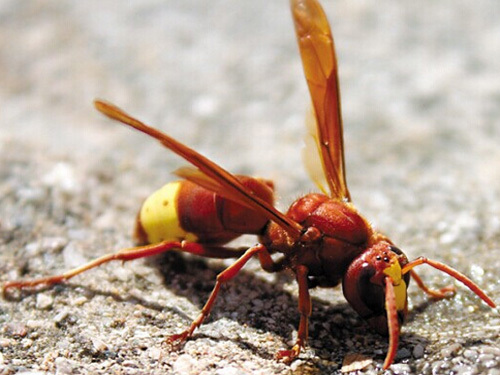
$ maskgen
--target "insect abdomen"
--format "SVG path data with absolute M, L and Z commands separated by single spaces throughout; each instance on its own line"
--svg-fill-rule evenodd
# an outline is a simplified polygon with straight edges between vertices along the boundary
M 180 193 L 183 181 L 177 181 L 165 185 L 161 188 L 150 195 L 144 202 L 137 216 L 136 228 L 134 235 L 136 241 L 142 244 L 147 243 L 156 243 L 167 240 L 176 241 L 188 240 L 197 241 L 196 235 L 183 229 L 180 224 L 177 203 L 179 193 Z
M 223 244 L 243 234 L 261 234 L 268 220 L 254 211 L 222 197 L 189 181 L 184 180 L 167 184 L 149 196 L 144 202 L 138 214 L 134 236 L 137 242 L 142 244 L 166 241 L 180 241 L 184 240 L 212 244 Z M 244 176 L 238 176 L 241 182 L 258 196 L 272 204 L 273 200 L 272 184 L 265 181 Z

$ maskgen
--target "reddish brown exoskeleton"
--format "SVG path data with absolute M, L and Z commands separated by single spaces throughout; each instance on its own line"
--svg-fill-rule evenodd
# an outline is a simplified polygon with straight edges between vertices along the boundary
M 105 115 L 145 133 L 184 158 L 196 167 L 181 168 L 175 172 L 182 180 L 167 185 L 153 194 L 144 202 L 136 221 L 135 240 L 142 245 L 101 257 L 81 267 L 56 276 L 28 281 L 14 281 L 4 284 L 4 294 L 14 288 L 26 288 L 59 283 L 97 266 L 112 260 L 126 261 L 149 256 L 175 249 L 205 257 L 222 258 L 239 257 L 234 263 L 218 275 L 213 291 L 199 315 L 187 330 L 168 339 L 172 343 L 180 343 L 189 338 L 208 316 L 222 284 L 231 280 L 252 257 L 257 256 L 265 271 L 274 272 L 288 269 L 294 272 L 298 283 L 300 320 L 297 341 L 291 349 L 278 352 L 277 357 L 288 361 L 297 357 L 306 343 L 308 332 L 308 319 L 311 313 L 310 286 L 332 287 L 341 283 L 345 297 L 355 310 L 378 332 L 389 335 L 389 349 L 382 368 L 387 368 L 393 362 L 398 344 L 400 328 L 407 314 L 407 288 L 411 276 L 428 295 L 438 299 L 454 293 L 453 286 L 434 291 L 426 287 L 413 269 L 417 265 L 427 264 L 450 275 L 467 286 L 492 308 L 496 304 L 475 284 L 465 276 L 441 263 L 421 257 L 411 261 L 386 237 L 372 228 L 353 206 L 346 183 L 337 63 L 332 35 L 325 15 L 317 0 L 291 0 L 291 6 L 305 74 L 312 100 L 312 131 L 306 160 L 309 165 L 315 154 L 321 166 L 321 173 L 312 173 L 313 178 L 323 192 L 305 195 L 294 202 L 285 215 L 273 207 L 273 184 L 269 181 L 243 176 L 234 176 L 202 155 L 157 130 L 142 123 L 111 104 L 99 100 L 95 102 L 96 108 Z M 243 252 L 224 245 L 243 233 L 259 235 L 260 243 Z M 275 253 L 281 253 L 283 257 L 276 261 L 270 256 Z

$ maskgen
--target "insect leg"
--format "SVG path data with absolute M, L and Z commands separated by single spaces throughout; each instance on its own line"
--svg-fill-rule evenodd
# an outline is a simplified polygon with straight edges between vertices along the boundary
M 456 288 L 452 285 L 450 285 L 440 289 L 435 289 L 427 287 L 423 281 L 413 269 L 410 272 L 411 277 L 414 279 L 418 286 L 422 290 L 433 299 L 439 300 L 444 298 L 453 296 L 456 292 Z
M 210 250 L 197 243 L 182 241 L 166 241 L 158 243 L 144 246 L 123 249 L 116 252 L 102 256 L 88 263 L 58 275 L 51 276 L 37 279 L 29 280 L 12 281 L 6 282 L 3 286 L 3 295 L 7 296 L 10 289 L 18 289 L 33 288 L 39 286 L 51 286 L 65 281 L 84 272 L 108 262 L 116 260 L 127 261 L 159 254 L 173 249 L 177 249 L 197 255 L 212 257 L 229 257 L 231 253 L 220 250 Z
M 480 289 L 479 286 L 463 274 L 447 265 L 440 262 L 436 261 L 423 257 L 419 257 L 405 265 L 402 270 L 403 275 L 411 271 L 415 267 L 422 264 L 427 264 L 451 276 L 465 285 L 491 307 L 495 309 L 496 305 L 495 302 Z
M 255 255 L 267 251 L 266 246 L 259 244 L 250 248 L 238 259 L 230 266 L 217 275 L 216 283 L 208 299 L 197 318 L 192 322 L 189 328 L 181 333 L 170 336 L 166 341 L 170 344 L 179 344 L 183 342 L 192 335 L 195 329 L 201 325 L 208 316 L 212 308 L 222 284 L 227 282 L 234 278 L 246 263 Z
M 301 349 L 305 347 L 308 335 L 308 320 L 311 314 L 312 306 L 309 291 L 307 275 L 308 275 L 308 268 L 303 265 L 297 266 L 295 271 L 299 288 L 299 299 L 298 304 L 300 315 L 300 320 L 296 343 L 290 350 L 285 350 L 279 351 L 276 355 L 277 359 L 282 359 L 287 362 L 291 361 L 299 355 Z
M 270 273 L 279 272 L 285 269 L 285 264 L 284 264 L 286 260 L 285 258 L 280 259 L 276 262 L 275 263 L 266 247 L 264 250 L 258 253 L 258 256 L 260 264 L 263 270 Z
M 385 281 L 386 292 L 385 301 L 385 306 L 387 314 L 387 318 L 389 335 L 389 345 L 385 360 L 383 366 L 384 370 L 388 368 L 393 362 L 396 355 L 398 345 L 399 341 L 399 333 L 400 331 L 397 313 L 396 304 L 396 300 L 392 278 L 386 276 Z

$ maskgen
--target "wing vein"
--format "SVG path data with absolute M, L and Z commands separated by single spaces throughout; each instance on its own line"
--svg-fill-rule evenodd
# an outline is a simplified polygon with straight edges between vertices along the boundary
M 274 221 L 282 227 L 293 236 L 299 236 L 302 229 L 301 225 L 288 217 L 244 187 L 236 177 L 212 161 L 195 151 L 156 129 L 147 125 L 127 114 L 122 110 L 114 105 L 100 100 L 95 100 L 95 108 L 108 117 L 130 126 L 156 139 L 167 148 L 185 159 L 195 166 L 211 180 L 215 182 L 230 192 L 233 197 L 246 206 L 251 208 L 262 214 L 270 220 Z

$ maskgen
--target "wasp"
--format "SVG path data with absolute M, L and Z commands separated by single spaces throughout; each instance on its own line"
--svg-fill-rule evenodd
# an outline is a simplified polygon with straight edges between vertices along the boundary
M 250 259 L 257 257 L 263 269 L 268 272 L 293 271 L 298 285 L 298 309 L 300 316 L 296 342 L 291 348 L 277 352 L 277 358 L 289 362 L 297 357 L 306 344 L 312 305 L 309 289 L 316 286 L 332 287 L 342 284 L 343 293 L 351 306 L 376 331 L 389 337 L 388 349 L 383 366 L 385 370 L 393 363 L 398 345 L 400 330 L 408 311 L 407 290 L 411 277 L 425 293 L 436 300 L 455 294 L 455 288 L 451 286 L 436 290 L 427 287 L 415 271 L 416 266 L 427 264 L 461 282 L 492 308 L 497 306 L 477 285 L 463 274 L 440 262 L 422 257 L 409 261 L 405 254 L 386 236 L 372 227 L 353 205 L 346 181 L 338 68 L 333 38 L 326 15 L 317 0 L 290 0 L 301 59 L 312 102 L 310 135 L 305 154 L 306 165 L 320 165 L 309 170 L 321 193 L 307 194 L 294 201 L 285 214 L 273 207 L 274 187 L 272 181 L 232 174 L 196 151 L 129 115 L 115 105 L 97 99 L 94 104 L 98 111 L 153 138 L 193 165 L 174 171 L 180 180 L 168 183 L 145 200 L 137 216 L 134 233 L 137 246 L 103 256 L 82 266 L 59 275 L 26 281 L 10 281 L 3 285 L 4 295 L 13 289 L 33 288 L 60 283 L 95 267 L 114 260 L 128 261 L 174 250 L 209 258 L 238 258 L 217 276 L 213 290 L 198 316 L 185 331 L 168 337 L 169 344 L 181 344 L 187 340 L 209 315 L 222 285 L 232 280 Z M 258 235 L 259 244 L 243 250 L 230 247 L 227 243 L 243 234 Z

